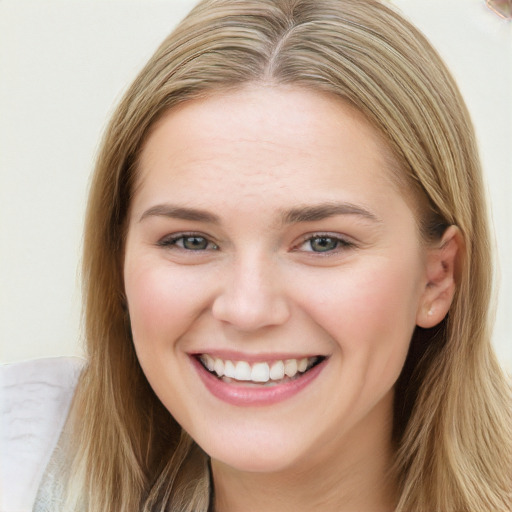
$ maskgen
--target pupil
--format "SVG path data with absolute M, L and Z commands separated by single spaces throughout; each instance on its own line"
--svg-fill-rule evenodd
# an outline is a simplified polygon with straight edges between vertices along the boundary
M 334 238 L 328 237 L 321 237 L 311 240 L 311 246 L 314 251 L 321 252 L 325 252 L 336 248 L 337 242 Z
M 195 250 L 202 250 L 206 249 L 208 244 L 207 240 L 203 237 L 199 237 L 191 236 L 192 237 L 187 237 L 183 239 L 183 244 L 186 249 Z

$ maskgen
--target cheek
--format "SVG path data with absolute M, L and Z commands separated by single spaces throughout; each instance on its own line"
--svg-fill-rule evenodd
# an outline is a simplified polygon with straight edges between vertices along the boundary
M 146 264 L 140 262 L 135 265 L 125 265 L 125 289 L 127 297 L 133 336 L 136 346 L 142 344 L 154 344 L 163 341 L 172 341 L 180 336 L 194 320 L 204 306 L 204 287 L 199 284 L 197 280 L 186 274 L 176 275 L 171 268 L 167 268 L 153 264 Z
M 391 359 L 403 360 L 405 357 L 414 328 L 420 287 L 419 274 L 413 264 L 403 265 L 400 260 L 379 260 L 354 268 L 335 272 L 330 278 L 319 281 L 327 284 L 322 287 L 311 287 L 310 292 L 303 302 L 304 307 L 308 308 L 310 316 L 327 332 L 341 351 L 344 359 L 351 358 L 357 359 L 360 365 L 367 366 L 371 364 L 387 366 Z

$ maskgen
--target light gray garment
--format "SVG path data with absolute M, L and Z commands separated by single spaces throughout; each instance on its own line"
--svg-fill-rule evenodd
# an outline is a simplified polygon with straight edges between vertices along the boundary
M 36 497 L 43 478 L 45 482 L 43 492 L 38 493 L 42 500 L 58 499 L 59 483 L 55 478 L 62 456 L 56 448 L 67 417 L 77 381 L 84 364 L 82 359 L 61 357 L 42 359 L 0 366 L 0 512 L 30 512 L 34 510 L 56 510 L 51 503 L 39 503 L 36 507 Z

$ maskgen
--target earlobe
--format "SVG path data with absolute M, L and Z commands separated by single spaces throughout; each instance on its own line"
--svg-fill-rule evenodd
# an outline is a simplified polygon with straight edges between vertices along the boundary
M 418 309 L 416 321 L 417 325 L 423 328 L 431 328 L 438 324 L 444 319 L 450 308 L 455 292 L 459 262 L 463 247 L 463 240 L 461 232 L 457 226 L 453 225 L 447 228 L 439 244 L 429 249 L 427 254 L 426 269 L 427 282 Z

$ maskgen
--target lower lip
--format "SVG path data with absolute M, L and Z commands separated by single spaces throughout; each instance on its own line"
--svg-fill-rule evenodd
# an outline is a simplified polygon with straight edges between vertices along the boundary
M 325 366 L 327 359 L 326 359 L 305 373 L 300 377 L 282 384 L 271 386 L 252 387 L 225 382 L 208 372 L 195 357 L 191 357 L 192 362 L 202 381 L 211 394 L 223 401 L 236 406 L 265 406 L 274 404 L 285 400 L 294 396 L 311 384 L 322 371 Z

